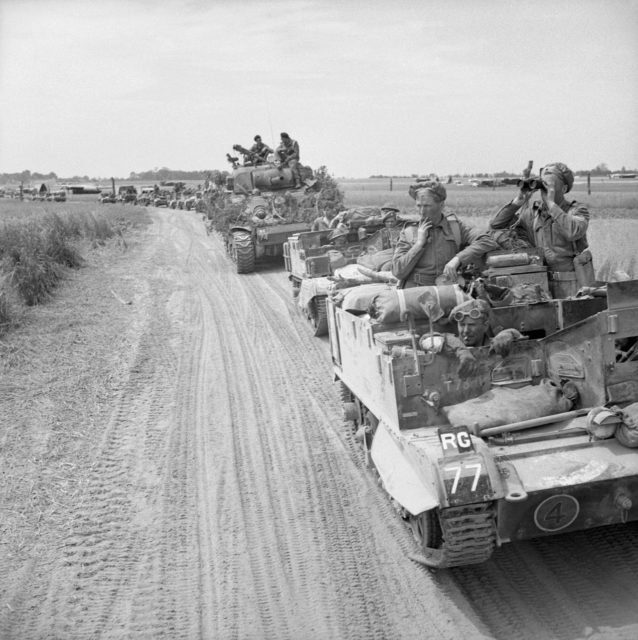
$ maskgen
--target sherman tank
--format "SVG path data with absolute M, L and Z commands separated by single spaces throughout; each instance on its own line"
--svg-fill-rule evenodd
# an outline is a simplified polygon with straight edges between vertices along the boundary
M 472 376 L 460 377 L 457 355 L 440 349 L 442 336 L 453 328 L 445 321 L 451 308 L 469 295 L 456 285 L 403 290 L 366 284 L 339 300 L 328 299 L 327 312 L 334 375 L 340 384 L 344 415 L 362 449 L 368 466 L 376 472 L 393 505 L 412 531 L 419 547 L 411 558 L 430 567 L 441 568 L 483 563 L 504 543 L 638 520 L 638 280 L 605 284 L 593 294 L 567 299 L 503 297 L 491 307 L 496 328 L 516 328 L 524 337 L 512 343 L 508 356 L 498 356 L 486 346 L 473 348 L 478 367 Z M 486 285 L 525 283 L 547 293 L 547 276 L 542 265 L 516 257 L 512 261 L 500 256 L 484 273 Z
M 218 218 L 216 226 L 225 227 L 224 236 L 227 253 L 236 265 L 237 273 L 250 273 L 254 271 L 258 260 L 262 258 L 283 256 L 283 244 L 292 234 L 309 230 L 314 204 L 312 192 L 317 184 L 310 167 L 301 167 L 302 187 L 294 188 L 295 181 L 290 168 L 281 166 L 275 160 L 254 165 L 249 159 L 240 165 L 237 157 L 226 156 L 233 167 L 232 174 L 227 178 L 224 192 L 217 192 L 214 201 L 214 216 Z M 235 149 L 245 154 L 245 158 L 250 158 L 250 152 L 235 144 Z

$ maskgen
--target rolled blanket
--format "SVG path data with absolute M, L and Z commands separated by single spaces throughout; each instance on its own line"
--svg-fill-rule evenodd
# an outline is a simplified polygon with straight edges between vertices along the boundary
M 548 379 L 544 379 L 537 385 L 528 385 L 517 389 L 505 387 L 494 387 L 480 396 L 468 400 L 464 402 L 442 408 L 450 423 L 455 426 L 465 425 L 477 435 L 484 429 L 552 415 L 569 411 L 572 407 L 572 401 L 565 396 L 560 387 Z
M 444 286 L 424 286 L 405 289 L 398 289 L 394 287 L 386 287 L 373 296 L 368 311 L 371 317 L 381 323 L 397 323 L 403 321 L 405 312 L 409 313 L 414 319 L 424 319 L 428 318 L 435 321 L 448 314 L 454 307 L 471 298 L 457 285 L 448 285 Z
M 394 248 L 389 248 L 377 252 L 363 255 L 356 260 L 358 264 L 376 271 L 380 271 L 385 269 L 390 270 L 392 265 L 392 260 L 394 252 Z
M 373 283 L 369 284 L 364 284 L 347 289 L 341 290 L 341 308 L 347 311 L 353 311 L 357 313 L 367 312 L 372 299 L 381 291 L 391 288 L 388 284 L 382 283 Z

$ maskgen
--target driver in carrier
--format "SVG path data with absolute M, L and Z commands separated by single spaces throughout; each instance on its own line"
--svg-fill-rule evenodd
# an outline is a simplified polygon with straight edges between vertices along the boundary
M 460 304 L 453 308 L 449 316 L 449 320 L 457 324 L 458 335 L 447 333 L 432 337 L 427 333 L 421 338 L 420 347 L 427 352 L 441 352 L 456 356 L 459 361 L 459 368 L 458 373 L 460 377 L 467 377 L 477 373 L 479 364 L 472 352 L 474 347 L 489 346 L 491 352 L 504 357 L 509 353 L 512 343 L 516 340 L 522 339 L 523 335 L 515 329 L 505 329 L 492 336 L 490 305 L 482 299 L 471 299 Z

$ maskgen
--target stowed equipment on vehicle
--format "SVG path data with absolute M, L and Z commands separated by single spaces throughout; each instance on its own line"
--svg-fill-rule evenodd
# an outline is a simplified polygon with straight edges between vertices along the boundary
M 490 298 L 493 331 L 514 328 L 526 337 L 513 343 L 507 357 L 499 356 L 487 345 L 471 349 L 478 366 L 473 376 L 461 377 L 457 355 L 445 348 L 445 335 L 456 330 L 447 315 L 466 293 L 459 287 L 418 287 L 403 291 L 382 285 L 364 285 L 345 293 L 339 301 L 328 300 L 327 313 L 334 373 L 340 384 L 345 418 L 354 425 L 355 436 L 402 517 L 408 522 L 421 548 L 413 558 L 431 567 L 448 567 L 482 562 L 489 558 L 495 546 L 512 541 L 624 522 L 638 519 L 638 450 L 638 380 L 638 280 L 606 284 L 605 296 L 587 296 L 560 300 L 550 299 L 546 273 L 531 251 L 526 257 L 496 254 L 483 270 L 472 294 Z

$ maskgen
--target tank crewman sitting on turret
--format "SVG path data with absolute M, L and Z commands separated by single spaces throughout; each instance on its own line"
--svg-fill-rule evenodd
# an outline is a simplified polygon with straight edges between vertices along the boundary
M 421 338 L 421 347 L 427 351 L 443 352 L 457 357 L 460 363 L 458 373 L 460 377 L 467 377 L 477 372 L 479 364 L 472 352 L 473 347 L 489 346 L 491 352 L 504 357 L 509 353 L 512 342 L 523 338 L 522 334 L 515 329 L 504 329 L 492 337 L 490 306 L 486 301 L 479 299 L 471 299 L 454 307 L 449 315 L 449 320 L 457 324 L 458 336 L 450 333 L 444 333 L 439 345 L 433 344 L 428 333 Z
M 283 132 L 280 134 L 281 142 L 275 151 L 275 156 L 280 162 L 282 167 L 290 167 L 294 180 L 294 188 L 300 188 L 302 184 L 300 169 L 300 152 L 298 142 L 290 138 L 289 133 Z
M 272 149 L 262 141 L 261 135 L 255 135 L 254 139 L 254 143 L 250 149 L 252 162 L 257 165 L 266 163 L 269 155 L 273 153 Z
M 429 180 L 421 183 L 415 197 L 420 217 L 419 222 L 407 223 L 400 232 L 393 256 L 392 272 L 401 282 L 401 288 L 436 285 L 438 276 L 445 275 L 450 282 L 457 282 L 457 268 L 480 261 L 486 252 L 499 248 L 497 243 L 486 234 L 480 232 L 457 219 L 455 215 L 445 215 L 443 210 L 446 197 L 445 187 L 439 181 Z

